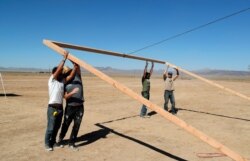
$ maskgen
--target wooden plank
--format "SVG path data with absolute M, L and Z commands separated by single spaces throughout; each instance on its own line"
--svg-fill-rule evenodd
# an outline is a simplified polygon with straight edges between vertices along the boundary
M 68 44 L 60 42 L 52 41 L 52 42 L 61 47 L 66 48 L 80 50 L 89 52 L 94 53 L 109 55 L 114 56 L 125 58 L 127 58 L 139 60 L 148 61 L 162 64 L 166 64 L 165 63 L 164 61 L 156 60 L 154 59 L 141 57 L 132 55 L 126 54 L 110 51 L 97 49 L 84 46 L 75 45 L 71 44 Z
M 196 155 L 201 158 L 210 158 L 219 157 L 223 157 L 227 155 L 220 153 L 197 153 Z
M 222 144 L 193 127 L 177 117 L 167 112 L 163 109 L 155 104 L 144 98 L 124 85 L 111 78 L 95 68 L 83 61 L 70 54 L 69 53 L 68 58 L 68 59 L 79 64 L 79 65 L 98 77 L 111 85 L 115 88 L 119 90 L 127 95 L 145 105 L 152 110 L 156 111 L 159 114 L 166 119 L 190 133 L 211 146 L 225 154 L 231 158 L 238 161 L 247 161 L 247 160 L 238 154 Z M 57 45 L 47 40 L 44 40 L 43 43 L 60 54 L 63 55 L 65 50 Z
M 98 49 L 88 47 L 84 46 L 74 45 L 60 42 L 52 41 L 50 41 L 61 47 L 66 48 L 79 50 L 86 51 L 93 53 L 103 54 L 108 55 L 116 56 L 125 58 L 138 59 L 136 60 L 150 61 L 162 64 L 168 64 L 173 67 L 177 67 L 176 65 L 166 62 L 149 58 L 140 57 L 132 55 L 109 51 Z M 229 88 L 227 88 L 219 84 L 193 73 L 179 67 L 177 68 L 184 73 L 200 80 L 213 86 L 230 93 L 231 94 L 238 96 L 249 101 L 250 101 L 250 97 L 247 96 L 231 89 Z
M 2 87 L 4 92 L 5 98 L 6 100 L 7 97 L 4 84 L 2 77 L 2 74 L 0 72 L 1 83 L 2 81 Z

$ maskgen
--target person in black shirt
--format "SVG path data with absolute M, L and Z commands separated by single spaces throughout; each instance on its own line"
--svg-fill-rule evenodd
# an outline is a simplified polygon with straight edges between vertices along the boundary
M 76 63 L 76 70 L 77 68 L 75 75 L 71 81 L 65 85 L 65 93 L 64 97 L 66 100 L 66 106 L 65 110 L 64 119 L 62 126 L 61 131 L 59 138 L 58 144 L 61 148 L 65 144 L 63 140 L 72 121 L 73 120 L 74 120 L 74 124 L 72 130 L 69 141 L 69 147 L 73 149 L 74 150 L 78 150 L 75 144 L 75 142 L 77 138 L 77 136 L 81 123 L 84 112 L 84 102 L 83 87 L 82 83 L 80 67 Z

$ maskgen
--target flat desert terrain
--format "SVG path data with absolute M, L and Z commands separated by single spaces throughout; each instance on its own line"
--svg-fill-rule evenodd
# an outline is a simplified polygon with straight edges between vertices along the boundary
M 6 90 L 9 95 L 6 100 L 3 94 L 2 86 L 0 86 L 0 160 L 5 161 L 120 161 L 163 161 L 178 160 L 201 161 L 231 161 L 229 157 L 225 156 L 202 158 L 198 155 L 203 154 L 207 155 L 220 152 L 163 118 L 158 114 L 154 114 L 149 110 L 153 115 L 149 118 L 141 118 L 138 116 L 141 106 L 141 104 L 117 90 L 105 82 L 96 77 L 91 75 L 83 76 L 84 89 L 85 95 L 85 112 L 79 133 L 78 143 L 79 151 L 73 151 L 67 147 L 61 148 L 57 148 L 52 152 L 45 151 L 44 146 L 44 138 L 47 121 L 46 117 L 48 98 L 48 87 L 47 82 L 50 74 L 26 73 L 2 73 Z M 194 79 L 189 80 L 179 79 L 175 82 L 175 88 L 176 105 L 180 110 L 176 116 L 215 139 L 246 158 L 250 159 L 250 102 Z M 163 97 L 164 87 L 163 80 L 159 77 L 152 77 L 151 82 L 151 101 L 163 108 L 164 101 Z M 250 81 L 243 81 L 217 80 L 216 82 L 246 95 L 250 97 Z M 114 76 L 115 79 L 129 87 L 138 93 L 141 91 L 141 77 L 123 77 Z M 72 128 L 70 127 L 66 137 L 68 139 Z

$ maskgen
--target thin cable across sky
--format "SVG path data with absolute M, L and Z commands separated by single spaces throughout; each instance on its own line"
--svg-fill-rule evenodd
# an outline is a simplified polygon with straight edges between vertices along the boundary
M 237 15 L 247 11 L 250 10 L 250 7 L 243 9 L 239 11 L 233 13 L 217 19 L 202 25 L 196 27 L 183 32 L 169 37 L 160 41 L 156 42 L 141 48 L 128 53 L 129 54 L 134 54 L 140 51 L 145 50 L 147 49 L 163 43 L 167 41 L 172 40 L 179 37 L 189 33 L 192 32 L 193 32 L 200 29 L 208 26 L 218 22 L 229 18 Z

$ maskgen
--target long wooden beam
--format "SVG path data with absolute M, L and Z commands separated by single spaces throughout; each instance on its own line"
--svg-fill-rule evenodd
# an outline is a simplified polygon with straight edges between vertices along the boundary
M 198 75 L 181 68 L 176 66 L 176 65 L 166 62 L 149 58 L 140 57 L 132 55 L 119 53 L 117 52 L 109 51 L 98 49 L 88 47 L 84 46 L 74 45 L 60 42 L 52 41 L 50 41 L 57 45 L 61 47 L 66 48 L 80 50 L 89 52 L 94 53 L 102 54 L 127 58 L 135 59 L 139 60 L 148 61 L 154 62 L 162 64 L 168 64 L 173 67 L 177 67 L 179 70 L 188 75 L 198 79 L 202 81 L 220 89 L 228 92 L 232 94 L 240 97 L 249 101 L 250 101 L 250 97 L 247 96 L 231 89 L 223 86 L 210 80 L 209 80 Z
M 83 61 L 77 58 L 71 54 L 68 54 L 68 59 L 76 63 L 98 77 L 111 85 L 115 88 L 119 90 L 127 95 L 143 104 L 144 104 L 149 108 L 155 111 L 163 117 L 178 126 L 182 128 L 191 134 L 220 151 L 236 161 L 247 161 L 246 159 L 237 153 L 233 151 L 219 142 L 193 127 L 177 117 L 167 112 L 157 105 L 144 98 L 140 95 L 135 92 L 124 85 L 118 82 L 100 71 Z M 52 42 L 44 39 L 43 43 L 60 54 L 64 55 L 65 50 Z
M 127 54 L 124 54 L 116 52 L 104 50 L 97 49 L 84 46 L 75 45 L 71 44 L 68 44 L 60 42 L 52 41 L 52 42 L 61 47 L 66 48 L 79 50 L 86 51 L 93 53 L 103 54 L 108 55 L 120 57 L 133 59 L 147 61 L 163 64 L 165 64 L 165 62 L 164 61 L 156 60 L 154 59 L 141 57 Z

